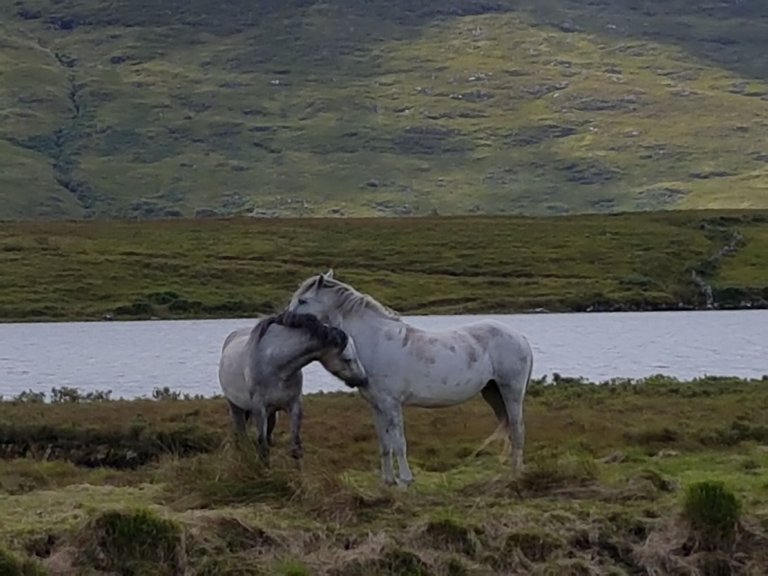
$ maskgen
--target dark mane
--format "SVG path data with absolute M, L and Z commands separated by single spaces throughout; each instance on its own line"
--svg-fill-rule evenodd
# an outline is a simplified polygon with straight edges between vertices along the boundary
M 271 325 L 276 324 L 291 328 L 304 330 L 314 339 L 318 341 L 325 346 L 334 346 L 342 349 L 346 346 L 348 337 L 345 332 L 340 329 L 323 324 L 317 317 L 311 314 L 301 313 L 295 313 L 286 310 L 278 314 L 274 314 L 266 317 L 254 328 L 257 343 L 263 338 Z

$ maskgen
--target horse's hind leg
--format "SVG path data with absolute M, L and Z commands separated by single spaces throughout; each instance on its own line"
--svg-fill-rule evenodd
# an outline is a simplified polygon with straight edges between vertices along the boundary
M 527 386 L 532 372 L 532 358 L 528 366 L 520 370 L 515 370 L 508 380 L 498 383 L 498 388 L 506 407 L 510 436 L 513 444 L 512 463 L 513 473 L 517 474 L 522 471 L 525 439 L 525 430 L 523 404 Z
M 269 446 L 275 446 L 273 435 L 274 430 L 276 423 L 277 411 L 271 411 L 267 417 L 267 441 Z
M 504 433 L 505 438 L 508 434 L 508 419 L 506 405 L 496 382 L 492 380 L 482 389 L 481 394 L 486 403 L 491 407 L 497 419 L 498 425 L 494 433 L 487 438 L 477 450 L 472 454 L 476 457 L 493 441 L 499 437 L 500 433 Z
M 250 415 L 249 411 L 243 409 L 235 405 L 231 401 L 227 400 L 229 406 L 229 410 L 236 436 L 243 437 L 247 434 L 247 425 Z

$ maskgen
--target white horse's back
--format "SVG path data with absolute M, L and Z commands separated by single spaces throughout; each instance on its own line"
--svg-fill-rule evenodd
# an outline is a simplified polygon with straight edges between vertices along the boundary
M 530 347 L 524 337 L 515 333 L 503 324 L 493 321 L 480 321 L 436 330 L 417 328 L 404 322 L 393 323 L 385 328 L 373 346 L 360 347 L 367 370 L 377 383 L 378 389 L 406 404 L 425 407 L 449 406 L 464 402 L 476 395 L 491 381 L 499 379 L 506 381 L 524 377 L 529 368 Z

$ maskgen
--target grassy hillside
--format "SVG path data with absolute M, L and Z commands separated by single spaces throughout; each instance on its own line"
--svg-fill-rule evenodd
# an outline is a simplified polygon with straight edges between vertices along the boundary
M 494 428 L 493 413 L 479 398 L 452 409 L 408 409 L 405 417 L 415 483 L 406 491 L 382 488 L 378 482 L 378 450 L 368 408 L 358 394 L 309 395 L 305 401 L 305 469 L 300 475 L 287 460 L 288 438 L 285 418 L 278 423 L 270 473 L 261 468 L 252 448 L 236 449 L 229 440 L 226 407 L 223 399 L 40 404 L 0 402 L 0 566 L 8 576 L 66 575 L 115 573 L 166 576 L 183 573 L 192 576 L 358 576 L 362 575 L 483 576 L 495 574 L 568 575 L 688 574 L 727 574 L 743 576 L 763 574 L 768 557 L 768 491 L 764 477 L 768 463 L 768 389 L 764 382 L 717 379 L 683 382 L 657 377 L 644 381 L 598 385 L 563 380 L 553 387 L 534 383 L 526 401 L 526 471 L 513 481 L 494 444 L 485 452 L 473 454 Z
M 0 5 L 0 214 L 1 218 L 132 216 L 142 217 L 246 213 L 261 215 L 352 215 L 598 212 L 663 208 L 768 208 L 768 62 L 768 5 L 759 0 L 709 2 L 702 0 L 544 0 L 533 3 L 520 0 L 386 0 L 285 1 L 217 0 L 21 0 Z
M 544 308 L 555 310 L 661 309 L 712 306 L 716 307 L 765 306 L 768 299 L 768 212 L 698 212 L 623 214 L 609 216 L 409 218 L 176 220 L 141 222 L 0 223 L 0 319 L 98 319 L 109 313 L 118 318 L 248 316 L 281 308 L 302 279 L 333 266 L 340 278 L 404 313 L 508 312 Z

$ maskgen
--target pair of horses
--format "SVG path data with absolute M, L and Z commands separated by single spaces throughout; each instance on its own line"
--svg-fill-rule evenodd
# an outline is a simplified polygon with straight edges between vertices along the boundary
M 355 387 L 371 406 L 380 449 L 382 482 L 410 486 L 414 478 L 408 462 L 403 413 L 403 406 L 442 407 L 460 404 L 480 393 L 493 410 L 498 422 L 497 430 L 485 442 L 483 447 L 503 432 L 512 444 L 511 462 L 514 475 L 522 470 L 525 429 L 523 415 L 523 404 L 533 365 L 533 351 L 527 339 L 499 322 L 488 320 L 477 321 L 446 330 L 423 330 L 408 324 L 396 312 L 334 277 L 332 269 L 326 273 L 308 278 L 300 284 L 284 312 L 258 321 L 255 327 L 232 332 L 225 341 L 219 367 L 220 384 L 228 400 L 236 430 L 243 434 L 249 416 L 256 421 L 260 454 L 267 456 L 277 409 L 291 414 L 293 457 L 301 458 L 301 412 L 302 367 L 316 360 L 351 387 Z M 397 480 L 394 471 L 394 460 L 398 465 Z

